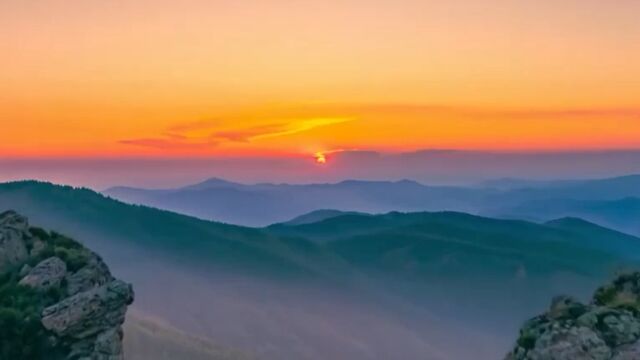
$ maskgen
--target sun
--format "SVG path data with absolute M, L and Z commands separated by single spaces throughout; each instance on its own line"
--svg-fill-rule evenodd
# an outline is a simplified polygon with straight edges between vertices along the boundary
M 318 164 L 325 164 L 327 163 L 327 159 L 324 153 L 320 152 L 316 152 L 314 155 L 315 159 Z

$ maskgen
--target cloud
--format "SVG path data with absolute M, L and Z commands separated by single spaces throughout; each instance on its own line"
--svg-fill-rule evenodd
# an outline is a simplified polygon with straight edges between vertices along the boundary
M 311 130 L 317 128 L 332 125 L 348 122 L 354 120 L 351 118 L 311 118 L 292 122 L 285 125 L 281 129 L 256 135 L 250 139 L 260 139 L 291 135 Z
M 521 120 L 534 119 L 554 119 L 561 120 L 565 119 L 622 118 L 640 119 L 640 108 L 636 107 L 576 107 L 554 108 L 518 108 L 496 107 L 485 107 L 458 105 L 416 104 L 390 103 L 381 103 L 379 104 L 328 104 L 322 105 L 315 111 L 338 111 L 345 114 L 366 118 L 372 115 L 389 117 L 416 116 L 422 116 L 427 117 L 445 115 L 457 117 L 484 119 L 488 118 Z
M 547 118 L 555 118 L 559 119 L 568 118 L 636 118 L 640 120 L 640 109 L 632 108 L 567 108 L 567 109 L 535 110 L 519 110 L 496 112 L 497 114 L 516 119 Z
M 267 134 L 272 134 L 280 132 L 285 128 L 286 124 L 266 124 L 268 125 L 263 125 L 249 128 L 233 130 L 221 131 L 213 133 L 212 137 L 225 140 L 237 142 L 248 142 L 253 139 L 257 137 L 264 136 Z
M 224 123 L 217 121 L 202 121 L 175 125 L 167 129 L 163 137 L 132 139 L 119 140 L 120 144 L 140 146 L 161 149 L 204 149 L 214 147 L 224 142 L 249 142 L 262 139 L 292 135 L 321 127 L 343 123 L 353 119 L 338 117 L 320 117 L 316 118 L 294 119 L 279 122 L 263 124 L 251 127 L 241 128 L 231 128 L 216 131 L 216 127 L 223 127 Z
M 119 141 L 120 144 L 137 146 L 165 150 L 187 150 L 208 149 L 217 146 L 217 142 L 213 141 L 194 141 L 182 138 L 178 136 L 168 136 L 164 138 L 151 138 L 129 139 Z
M 209 130 L 215 127 L 220 125 L 221 121 L 219 120 L 201 120 L 199 121 L 184 123 L 177 124 L 168 128 L 167 131 L 169 133 L 182 133 L 194 131 Z
M 336 125 L 358 119 L 361 123 L 364 133 L 372 128 L 372 134 L 377 131 L 377 139 L 372 135 L 372 142 L 381 142 L 381 136 L 387 128 L 393 127 L 397 131 L 404 129 L 410 138 L 413 131 L 423 129 L 428 125 L 440 123 L 450 129 L 452 134 L 456 134 L 456 121 L 496 121 L 496 126 L 524 124 L 542 121 L 562 123 L 566 122 L 567 126 L 580 126 L 583 122 L 588 125 L 600 122 L 606 127 L 606 121 L 617 121 L 634 122 L 640 120 L 640 108 L 629 107 L 611 108 L 584 107 L 546 108 L 518 108 L 430 105 L 432 104 L 373 103 L 371 104 L 318 104 L 297 108 L 272 109 L 274 116 L 270 118 L 251 117 L 245 118 L 239 116 L 196 121 L 176 124 L 167 128 L 163 134 L 146 138 L 121 140 L 121 144 L 143 146 L 158 149 L 208 149 L 227 143 L 249 143 L 273 138 L 290 136 L 323 127 Z M 347 149 L 354 144 L 344 143 Z M 440 146 L 451 147 L 445 144 Z

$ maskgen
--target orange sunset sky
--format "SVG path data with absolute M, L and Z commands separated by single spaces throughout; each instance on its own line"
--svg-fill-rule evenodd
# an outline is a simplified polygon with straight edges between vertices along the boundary
M 344 150 L 408 151 L 431 148 L 500 150 L 498 151 L 640 149 L 640 0 L 563 0 L 447 0 L 237 1 L 95 0 L 5 0 L 0 2 L 0 151 L 1 157 L 87 157 L 138 156 L 164 157 L 199 156 L 310 156 Z

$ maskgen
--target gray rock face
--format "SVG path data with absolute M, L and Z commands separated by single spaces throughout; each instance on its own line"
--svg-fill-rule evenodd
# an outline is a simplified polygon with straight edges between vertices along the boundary
M 635 360 L 640 359 L 640 340 L 632 344 L 624 346 L 617 350 L 615 355 L 613 356 L 612 360 Z
M 128 306 L 133 302 L 134 294 L 131 285 L 113 278 L 107 266 L 99 256 L 69 239 L 56 243 L 56 238 L 41 230 L 37 230 L 40 238 L 32 236 L 27 219 L 13 212 L 0 213 L 0 274 L 11 270 L 21 277 L 19 284 L 43 292 L 53 288 L 59 289 L 62 299 L 58 302 L 43 309 L 41 316 L 42 327 L 50 332 L 49 341 L 54 344 L 63 346 L 69 352 L 62 357 L 54 356 L 51 360 L 124 360 L 122 344 L 123 335 L 122 326 Z M 53 248 L 67 255 L 59 257 L 53 256 L 43 260 L 32 268 L 26 262 L 32 262 L 42 255 L 44 250 Z M 73 255 L 75 267 L 82 266 L 76 272 L 69 272 L 68 267 L 64 260 Z
M 611 358 L 611 351 L 603 340 L 591 329 L 584 327 L 572 327 L 554 326 L 548 331 L 542 334 L 536 343 L 534 348 L 529 351 L 528 358 L 534 360 L 554 360 L 573 359 L 596 360 L 606 360 Z
M 119 280 L 115 280 L 105 285 L 88 291 L 79 293 L 43 310 L 42 322 L 45 328 L 62 337 L 70 337 L 78 339 L 86 338 L 121 325 L 124 321 L 127 306 L 133 302 L 133 292 L 131 286 Z
M 554 297 L 549 312 L 528 321 L 520 331 L 520 337 L 513 351 L 505 359 L 513 360 L 640 360 L 640 272 L 621 276 L 612 283 L 597 290 L 591 304 L 584 305 L 569 297 Z
M 112 280 L 105 284 L 76 294 L 54 305 L 43 310 L 42 325 L 62 339 L 72 339 L 72 351 L 68 359 L 90 359 L 119 360 L 123 359 L 122 344 L 122 324 L 124 323 L 127 306 L 133 302 L 134 294 L 131 286 L 119 280 Z
M 123 333 L 121 329 L 110 329 L 98 335 L 96 339 L 95 346 L 94 354 L 96 355 L 95 359 L 106 360 L 115 360 L 120 359 L 116 356 L 123 353 L 122 346 Z
M 0 214 L 0 272 L 3 272 L 14 266 L 19 265 L 26 261 L 29 255 L 27 249 L 24 238 L 30 236 L 28 233 L 28 222 L 26 218 L 21 216 L 14 212 L 11 211 Z
M 41 290 L 46 290 L 50 288 L 59 286 L 67 273 L 66 263 L 57 257 L 52 257 L 38 263 L 25 277 L 21 279 L 20 284 Z
M 69 295 L 74 295 L 80 292 L 86 291 L 105 284 L 113 280 L 113 278 L 106 264 L 97 256 L 92 256 L 87 265 L 86 265 L 74 273 L 68 274 L 66 278 L 67 284 L 67 291 Z

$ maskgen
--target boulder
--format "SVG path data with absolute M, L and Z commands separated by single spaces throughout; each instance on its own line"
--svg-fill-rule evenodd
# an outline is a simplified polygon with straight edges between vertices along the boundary
M 33 301 L 26 306 L 44 307 L 39 320 L 46 333 L 38 335 L 36 340 L 47 344 L 53 350 L 46 359 L 57 360 L 123 360 L 122 340 L 123 336 L 122 326 L 124 322 L 127 308 L 133 301 L 134 294 L 131 285 L 114 278 L 106 265 L 99 256 L 71 239 L 51 236 L 45 231 L 31 231 L 27 219 L 12 211 L 0 214 L 0 274 L 10 273 L 11 289 L 17 289 L 14 279 L 20 279 L 18 285 L 30 287 L 40 291 L 57 290 L 39 298 L 27 297 L 25 301 Z M 59 254 L 40 261 L 32 268 L 29 264 L 36 262 L 48 248 Z M 3 352 L 14 349 L 2 348 Z
M 66 278 L 67 286 L 67 291 L 69 295 L 74 295 L 80 292 L 86 291 L 103 285 L 113 280 L 113 278 L 106 264 L 97 255 L 92 255 L 86 265 L 74 273 L 68 274 Z
M 577 321 L 580 325 L 597 329 L 600 335 L 609 345 L 614 347 L 635 342 L 640 336 L 640 319 L 636 318 L 633 313 L 628 310 L 604 307 L 595 307 L 590 311 L 581 316 Z
M 526 322 L 520 331 L 520 335 L 516 345 L 505 359 L 514 360 L 640 360 L 640 272 L 619 275 L 611 284 L 604 285 L 596 291 L 590 304 L 583 304 L 571 297 L 560 296 L 553 299 L 549 311 Z
M 13 267 L 20 265 L 26 261 L 29 255 L 26 246 L 25 239 L 28 235 L 28 222 L 26 218 L 12 211 L 0 213 L 0 272 L 4 272 Z
M 124 322 L 127 306 L 133 302 L 134 293 L 131 286 L 119 280 L 115 280 L 105 285 L 88 291 L 79 293 L 43 310 L 42 317 L 42 323 L 44 327 L 59 336 L 82 339 L 119 326 Z
M 640 359 L 640 340 L 632 344 L 624 346 L 618 349 L 612 358 L 612 360 L 636 360 Z
M 41 290 L 46 290 L 50 288 L 59 286 L 67 273 L 67 268 L 64 261 L 57 257 L 51 257 L 40 262 L 32 269 L 29 272 L 25 277 L 20 280 L 19 284 Z
M 528 356 L 524 359 L 539 360 L 608 360 L 611 356 L 611 351 L 602 338 L 600 338 L 596 332 L 591 329 L 585 327 L 561 326 L 552 326 L 549 331 L 543 333 L 537 341 L 534 347 L 529 351 Z

